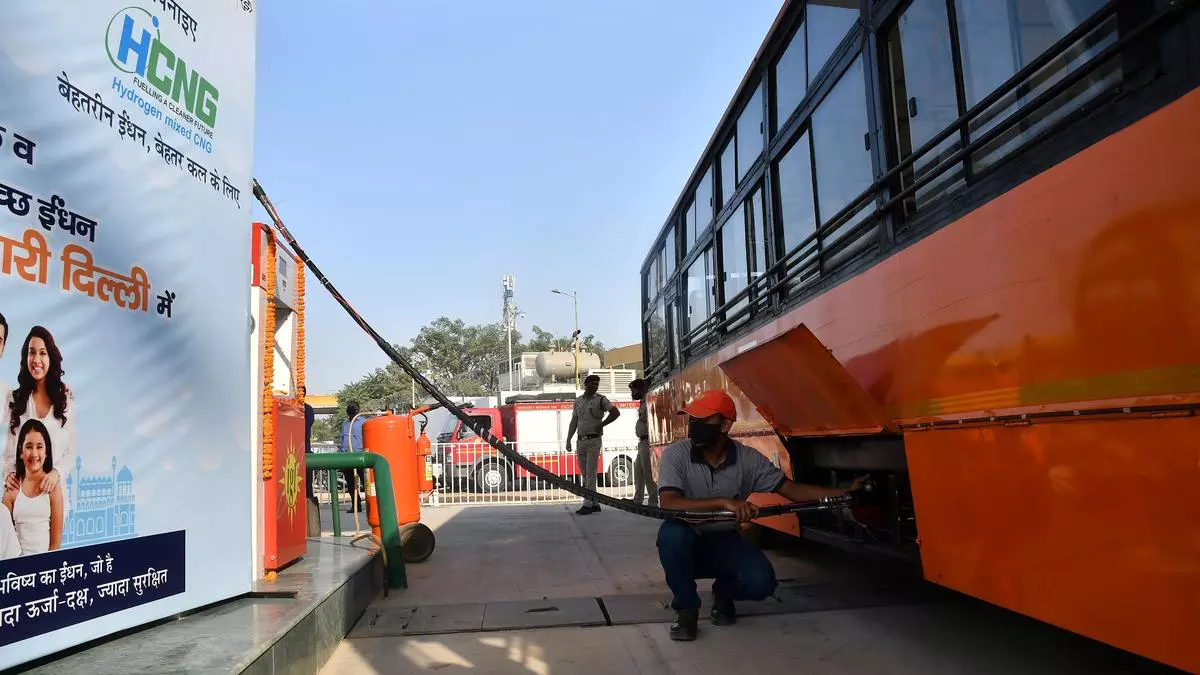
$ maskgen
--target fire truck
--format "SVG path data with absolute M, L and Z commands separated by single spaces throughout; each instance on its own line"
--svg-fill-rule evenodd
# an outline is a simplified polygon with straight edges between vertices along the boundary
M 579 476 L 581 472 L 576 454 L 565 450 L 566 438 L 572 415 L 574 396 L 569 393 L 544 393 L 506 398 L 503 406 L 491 408 L 472 408 L 470 412 L 473 424 L 487 428 L 497 437 L 541 466 L 561 476 Z M 446 490 L 458 491 L 469 487 L 481 492 L 503 492 L 528 483 L 532 477 L 529 472 L 508 462 L 477 435 L 473 428 L 455 420 L 451 429 L 441 435 L 434 453 L 434 461 L 439 464 L 441 483 Z M 634 461 L 637 450 L 637 438 L 634 432 L 638 401 L 611 401 L 622 412 L 616 421 L 604 428 L 602 454 L 598 468 L 600 481 L 619 486 L 632 483 Z

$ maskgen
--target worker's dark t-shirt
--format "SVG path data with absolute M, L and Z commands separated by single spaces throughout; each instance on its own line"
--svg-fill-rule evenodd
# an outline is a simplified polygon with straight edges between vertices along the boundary
M 714 498 L 744 500 L 752 493 L 770 493 L 775 491 L 786 481 L 786 475 L 760 452 L 729 438 L 724 460 L 718 467 L 711 466 L 700 452 L 694 448 L 690 438 L 669 445 L 662 453 L 659 469 L 659 492 L 676 489 L 687 499 L 710 499 Z M 696 527 L 701 532 L 733 529 L 736 525 L 731 521 L 727 523 L 710 523 Z
M 304 406 L 305 410 L 305 439 L 306 443 L 305 448 L 305 453 L 311 453 L 311 441 L 312 429 L 315 419 L 315 413 L 313 407 L 305 402 Z

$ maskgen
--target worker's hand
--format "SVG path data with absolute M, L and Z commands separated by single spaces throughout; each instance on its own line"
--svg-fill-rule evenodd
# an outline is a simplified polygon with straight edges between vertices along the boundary
M 736 500 L 726 500 L 723 505 L 723 509 L 734 513 L 739 524 L 748 523 L 757 516 L 758 508 L 757 506 L 746 501 Z
M 847 493 L 853 492 L 857 491 L 863 487 L 866 482 L 870 479 L 870 475 L 862 475 L 857 477 L 856 477 L 851 486 L 847 489 Z
M 4 485 L 6 490 L 16 490 L 20 488 L 20 483 L 17 478 L 14 472 L 10 472 L 6 476 Z
M 567 441 L 565 445 L 565 450 L 568 454 L 569 453 L 573 452 L 572 445 L 571 441 Z

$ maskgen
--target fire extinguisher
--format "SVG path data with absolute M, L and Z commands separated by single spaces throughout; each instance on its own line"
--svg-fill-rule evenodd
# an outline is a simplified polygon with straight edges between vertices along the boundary
M 429 492 L 434 489 L 433 474 L 433 465 L 431 449 L 431 443 L 425 431 L 428 423 L 427 417 L 423 413 L 420 425 L 420 431 L 419 436 L 416 442 L 416 452 L 420 461 L 423 461 L 424 471 L 419 482 L 419 492 Z
M 366 499 L 367 521 L 371 529 L 377 540 L 382 541 L 381 523 L 379 513 L 374 470 L 368 469 L 366 472 L 366 484 L 364 488 L 366 495 Z

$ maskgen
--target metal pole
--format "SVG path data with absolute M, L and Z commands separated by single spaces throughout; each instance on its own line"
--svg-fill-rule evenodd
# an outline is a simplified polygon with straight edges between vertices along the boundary
M 331 502 L 331 506 L 333 533 L 334 537 L 342 537 L 341 518 L 338 490 L 338 471 L 331 469 L 328 471 L 329 489 Z
M 512 347 L 512 319 L 510 315 L 507 322 L 507 345 L 509 380 L 509 389 L 512 390 L 515 388 L 513 383 L 514 377 L 514 373 Z
M 575 389 L 579 390 L 579 332 L 578 309 L 577 292 L 573 291 L 572 296 L 574 311 L 575 326 L 574 339 L 574 352 L 575 374 Z

